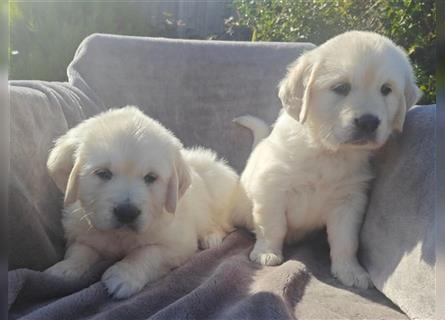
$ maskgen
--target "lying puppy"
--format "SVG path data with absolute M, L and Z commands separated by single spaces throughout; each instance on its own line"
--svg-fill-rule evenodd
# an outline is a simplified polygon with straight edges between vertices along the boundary
M 235 195 L 239 186 L 237 174 L 222 161 L 217 161 L 214 153 L 204 149 L 184 150 L 179 140 L 159 123 L 146 116 L 134 106 L 105 112 L 83 122 L 58 139 L 49 157 L 47 165 L 51 176 L 59 188 L 65 193 L 63 219 L 68 248 L 64 260 L 47 269 L 47 273 L 68 278 L 78 278 L 85 274 L 92 265 L 102 259 L 120 259 L 104 273 L 102 280 L 110 293 L 117 298 L 128 297 L 141 290 L 147 283 L 157 279 L 189 258 L 198 249 L 198 241 L 203 248 L 218 246 L 228 232 L 233 230 L 231 215 Z
M 407 109 L 416 103 L 420 95 L 414 79 L 412 68 L 404 51 L 393 44 L 389 39 L 374 33 L 353 31 L 337 36 L 319 47 L 302 55 L 289 69 L 286 76 L 279 86 L 279 96 L 285 109 L 279 116 L 270 135 L 255 148 L 240 179 L 251 202 L 257 240 L 249 258 L 263 265 L 276 265 L 282 262 L 282 246 L 284 241 L 293 242 L 299 240 L 309 231 L 326 226 L 330 248 L 332 273 L 345 285 L 366 288 L 370 285 L 369 277 L 356 258 L 359 231 L 367 199 L 368 184 L 373 177 L 368 160 L 373 151 L 383 145 L 393 130 L 401 131 Z M 237 121 L 253 130 L 258 141 L 266 129 L 248 117 Z

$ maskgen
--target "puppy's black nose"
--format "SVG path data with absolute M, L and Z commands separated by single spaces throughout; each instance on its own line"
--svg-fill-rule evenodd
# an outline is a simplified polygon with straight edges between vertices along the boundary
M 120 204 L 113 209 L 113 213 L 119 222 L 124 223 L 130 223 L 134 221 L 140 214 L 140 210 L 135 206 L 129 203 L 122 203 L 124 204 Z
M 380 120 L 375 116 L 370 114 L 366 114 L 364 115 L 354 119 L 355 126 L 362 132 L 368 134 L 375 132 L 378 127 L 380 123 Z

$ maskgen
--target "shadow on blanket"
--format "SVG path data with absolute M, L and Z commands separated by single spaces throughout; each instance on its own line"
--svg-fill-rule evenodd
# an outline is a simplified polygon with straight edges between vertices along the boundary
M 81 281 L 72 282 L 54 278 L 40 272 L 22 269 L 9 272 L 9 319 L 17 319 L 24 316 L 28 319 L 147 319 L 275 319 L 316 318 L 322 319 L 345 318 L 363 319 L 367 318 L 406 319 L 384 296 L 375 290 L 362 291 L 346 288 L 330 276 L 328 249 L 324 236 L 315 236 L 296 246 L 285 249 L 287 261 L 278 267 L 261 267 L 248 261 L 248 254 L 253 244 L 253 237 L 242 229 L 229 235 L 220 248 L 202 251 L 193 256 L 186 264 L 172 271 L 169 275 L 147 287 L 139 294 L 126 300 L 114 300 L 110 298 L 100 280 L 100 275 L 110 263 L 100 263 Z

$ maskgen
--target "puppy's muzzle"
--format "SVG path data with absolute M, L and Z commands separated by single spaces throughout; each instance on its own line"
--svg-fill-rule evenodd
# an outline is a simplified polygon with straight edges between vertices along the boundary
M 133 204 L 126 202 L 128 203 L 123 203 L 118 205 L 113 209 L 113 213 L 117 220 L 119 222 L 123 224 L 129 224 L 134 222 L 140 214 L 141 213 L 139 209 L 135 206 Z
M 374 140 L 376 132 L 380 124 L 380 120 L 375 116 L 370 114 L 366 114 L 354 119 L 354 126 L 353 143 L 362 144 L 369 142 Z
M 354 119 L 354 123 L 357 130 L 363 134 L 368 135 L 369 135 L 375 132 L 380 124 L 380 120 L 375 116 L 370 114 L 366 114 L 362 116 Z

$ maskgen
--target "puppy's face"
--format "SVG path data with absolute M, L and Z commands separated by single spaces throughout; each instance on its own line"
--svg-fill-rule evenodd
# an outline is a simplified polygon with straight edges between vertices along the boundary
M 84 163 L 79 173 L 78 199 L 89 216 L 91 223 L 97 228 L 102 230 L 126 227 L 136 230 L 143 230 L 157 217 L 162 213 L 169 178 L 172 174 L 173 162 L 171 151 L 161 144 L 147 137 L 137 141 L 132 135 L 125 132 L 112 132 L 112 134 L 101 141 L 99 139 L 83 145 L 80 151 L 82 155 Z
M 336 58 L 326 58 L 319 66 L 317 77 L 313 82 L 311 94 L 311 108 L 308 115 L 308 125 L 313 128 L 313 135 L 326 147 L 330 149 L 337 149 L 341 147 L 370 148 L 375 148 L 383 145 L 393 130 L 395 118 L 399 108 L 406 108 L 403 105 L 405 81 L 399 62 L 391 56 L 391 52 L 387 49 L 386 52 L 371 52 L 354 55 L 349 54 Z
M 416 86 L 411 67 L 403 51 L 386 38 L 375 34 L 363 32 L 351 32 L 336 37 L 302 57 L 290 70 L 288 75 L 283 81 L 280 88 L 280 97 L 288 113 L 306 125 L 311 139 L 316 143 L 329 150 L 337 150 L 343 148 L 352 148 L 371 149 L 379 147 L 384 144 L 393 130 L 402 130 L 406 109 L 413 105 L 419 98 L 419 90 Z
M 174 213 L 177 200 L 185 191 L 189 183 L 188 171 L 180 155 L 180 143 L 161 125 L 143 115 L 140 111 L 134 108 L 125 108 L 105 113 L 89 120 L 71 130 L 59 140 L 51 154 L 48 165 L 56 182 L 56 176 L 66 164 L 56 160 L 62 158 L 64 152 L 71 152 L 66 146 L 72 141 L 76 141 L 74 160 L 65 188 L 65 205 L 79 200 L 85 212 L 85 216 L 95 228 L 100 230 L 125 229 L 137 232 L 144 231 L 157 220 L 164 210 Z

